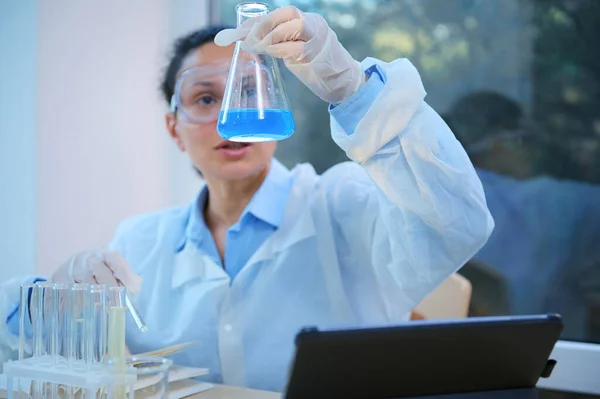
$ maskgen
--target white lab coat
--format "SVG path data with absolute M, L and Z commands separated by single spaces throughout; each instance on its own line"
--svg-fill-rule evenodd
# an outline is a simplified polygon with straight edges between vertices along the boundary
M 111 246 L 120 252 L 143 279 L 142 293 L 136 299 L 150 329 L 147 333 L 138 332 L 131 319 L 128 325 L 127 342 L 132 354 L 190 340 L 201 340 L 202 346 L 176 356 L 175 362 L 212 369 L 210 379 L 221 383 L 278 391 L 283 391 L 294 348 L 294 335 L 304 326 L 384 324 L 406 320 L 414 306 L 439 284 L 471 258 L 485 243 L 493 228 L 480 182 L 465 152 L 440 117 L 423 101 L 425 94 L 419 75 L 410 62 L 404 59 L 388 64 L 367 58 L 362 65 L 371 66 L 376 61 L 388 76 L 385 86 L 352 135 L 348 136 L 333 119 L 331 125 L 333 138 L 356 163 L 343 163 L 318 176 L 310 165 L 299 165 L 291 171 L 294 181 L 281 225 L 266 241 L 232 281 L 222 268 L 188 241 L 180 253 L 174 251 L 183 236 L 190 207 L 173 209 L 127 221 L 120 227 Z
M 119 251 L 143 280 L 141 294 L 135 298 L 149 328 L 147 333 L 140 333 L 130 317 L 127 326 L 127 345 L 133 354 L 191 340 L 201 340 L 201 346 L 173 356 L 176 363 L 209 368 L 211 381 L 283 392 L 294 349 L 294 337 L 302 327 L 312 326 L 386 324 L 407 320 L 412 308 L 439 284 L 469 260 L 485 243 L 493 228 L 481 184 L 465 152 L 443 121 L 424 101 L 425 92 L 417 72 L 409 61 L 401 59 L 388 64 L 368 58 L 363 63 L 367 68 L 377 62 L 388 77 L 384 87 L 352 135 L 347 135 L 335 120 L 331 121 L 332 137 L 354 162 L 339 164 L 318 177 L 311 165 L 300 165 L 292 170 L 293 182 L 280 227 L 262 244 L 232 282 L 226 272 L 188 240 L 179 252 L 191 207 L 175 208 L 127 220 L 118 229 L 110 248 Z

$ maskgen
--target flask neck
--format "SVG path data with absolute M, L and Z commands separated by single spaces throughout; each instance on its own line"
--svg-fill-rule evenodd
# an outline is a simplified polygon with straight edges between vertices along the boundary
M 238 27 L 244 22 L 249 19 L 265 15 L 269 13 L 269 8 L 267 4 L 256 2 L 247 2 L 236 5 L 237 21 L 237 25 Z

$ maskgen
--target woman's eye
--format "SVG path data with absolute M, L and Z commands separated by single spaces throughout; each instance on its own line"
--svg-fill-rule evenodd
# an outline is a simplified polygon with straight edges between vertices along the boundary
M 215 102 L 213 98 L 212 97 L 207 95 L 208 96 L 203 96 L 199 98 L 198 97 L 197 103 L 201 105 L 210 105 L 214 103 Z

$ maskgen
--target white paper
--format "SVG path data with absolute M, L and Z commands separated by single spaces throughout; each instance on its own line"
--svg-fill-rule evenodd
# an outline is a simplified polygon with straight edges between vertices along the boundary
M 173 365 L 169 371 L 169 384 L 179 381 L 193 378 L 208 374 L 208 369 L 202 368 L 188 367 Z M 140 376 L 137 381 L 135 385 L 135 391 L 155 384 L 159 382 L 161 377 L 160 375 L 154 375 L 150 376 Z

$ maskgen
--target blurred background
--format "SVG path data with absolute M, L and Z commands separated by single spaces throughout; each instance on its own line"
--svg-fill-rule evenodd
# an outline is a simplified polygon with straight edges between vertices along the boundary
M 489 315 L 558 312 L 565 318 L 564 340 L 600 344 L 600 45 L 600 0 L 316 0 L 312 1 L 265 1 L 274 7 L 292 4 L 303 10 L 321 13 L 356 60 L 371 56 L 387 61 L 406 56 L 418 67 L 428 93 L 426 100 L 444 117 L 466 149 L 482 181 L 497 228 L 488 243 L 460 272 L 472 285 L 469 315 Z M 234 0 L 69 1 L 0 0 L 0 279 L 28 273 L 47 274 L 75 252 L 108 244 L 118 222 L 129 216 L 191 201 L 201 183 L 184 155 L 180 154 L 167 136 L 163 118 L 168 106 L 160 100 L 158 85 L 174 38 L 209 23 L 235 23 Z M 311 162 L 319 173 L 348 158 L 330 139 L 328 108 L 283 67 L 286 86 L 298 128 L 296 133 L 278 146 L 277 157 L 290 168 L 301 162 Z M 576 398 L 588 396 L 547 390 L 545 398 Z M 590 351 L 600 353 L 599 345 L 589 345 Z

